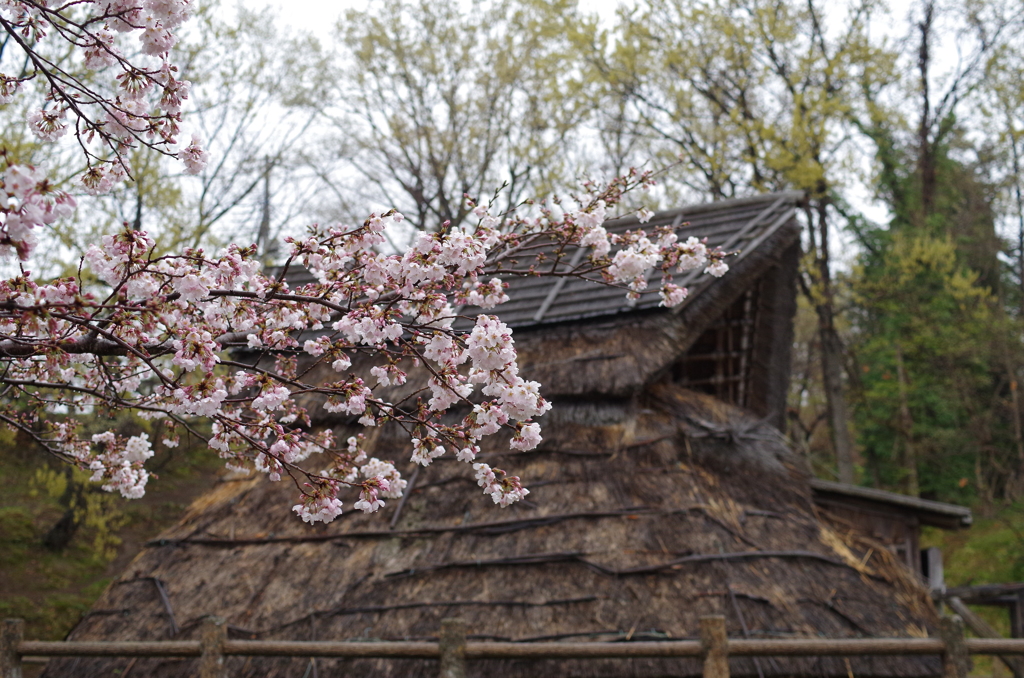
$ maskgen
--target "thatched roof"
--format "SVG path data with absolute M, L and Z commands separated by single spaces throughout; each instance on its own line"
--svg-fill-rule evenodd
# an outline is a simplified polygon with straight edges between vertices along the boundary
M 690 294 L 682 304 L 670 310 L 658 307 L 657 280 L 638 302 L 628 303 L 624 289 L 566 277 L 508 277 L 510 300 L 495 311 L 514 331 L 522 363 L 530 366 L 530 378 L 543 383 L 545 397 L 628 397 L 665 370 L 677 368 L 683 384 L 741 406 L 766 418 L 782 430 L 789 375 L 801 227 L 796 217 L 805 196 L 798 190 L 684 207 L 655 214 L 645 225 L 632 216 L 605 222 L 610 233 L 621 233 L 639 228 L 674 227 L 681 240 L 695 235 L 707 239 L 708 246 L 730 252 L 728 274 L 719 280 L 696 269 L 675 281 L 689 287 Z M 294 289 L 315 280 L 307 270 L 290 270 L 286 280 Z M 685 377 L 702 371 L 684 363 L 691 359 L 714 372 L 703 381 Z M 565 254 L 571 268 L 589 249 L 568 247 Z M 470 319 L 480 310 L 471 307 L 460 310 Z
M 193 638 L 204 615 L 226 616 L 232 637 L 278 639 L 421 639 L 437 637 L 441 619 L 457 616 L 468 621 L 471 638 L 514 640 L 581 639 L 598 642 L 697 637 L 700 615 L 725 614 L 730 636 L 914 637 L 935 632 L 937 620 L 926 593 L 888 552 L 820 521 L 812 501 L 807 471 L 769 420 L 775 409 L 740 408 L 685 388 L 687 351 L 755 284 L 759 286 L 757 337 L 744 378 L 764 399 L 784 397 L 792 291 L 796 235 L 791 220 L 782 222 L 736 263 L 731 274 L 708 285 L 680 313 L 635 309 L 583 323 L 558 322 L 515 333 L 525 376 L 541 381 L 556 407 L 543 418 L 545 443 L 530 453 L 509 452 L 504 440 L 490 440 L 482 451 L 487 462 L 520 475 L 531 492 L 528 499 L 502 511 L 481 494 L 464 464 L 442 458 L 423 470 L 403 469 L 412 480 L 405 502 L 391 502 L 377 516 L 348 512 L 332 524 L 309 527 L 284 509 L 297 494 L 294 486 L 257 479 L 228 480 L 195 504 L 183 521 L 149 544 L 70 635 L 75 640 Z M 470 676 L 698 676 L 701 668 L 694 660 L 472 662 Z M 733 660 L 735 675 L 926 676 L 940 673 L 938 658 L 898 658 Z M 436 676 L 437 663 L 415 660 L 316 660 L 317 675 Z M 230 658 L 231 676 L 304 676 L 309 659 Z M 51 661 L 46 676 L 108 676 L 130 660 L 66 659 Z M 397 430 L 381 426 L 367 441 L 370 453 L 387 458 L 405 458 L 408 444 Z M 133 675 L 180 676 L 194 670 L 188 660 L 139 660 L 132 664 Z M 352 421 L 326 420 L 342 437 L 355 431 Z
M 709 397 L 663 383 L 632 402 L 563 404 L 549 415 L 545 448 L 534 453 L 491 454 L 488 462 L 517 470 L 532 491 L 528 501 L 504 511 L 489 504 L 458 462 L 439 461 L 422 471 L 392 531 L 396 505 L 373 517 L 351 512 L 326 527 L 310 528 L 283 510 L 295 488 L 258 479 L 228 481 L 195 505 L 183 521 L 148 545 L 70 636 L 75 639 L 157 639 L 170 637 L 171 620 L 154 580 L 162 581 L 181 638 L 193 637 L 204 614 L 226 616 L 233 637 L 308 639 L 422 639 L 436 636 L 441 618 L 458 616 L 468 620 L 471 637 L 512 640 L 574 638 L 596 641 L 696 637 L 701 614 L 725 614 L 731 635 L 856 637 L 920 635 L 934 630 L 935 614 L 922 593 L 882 550 L 868 553 L 816 519 L 804 473 L 775 429 Z M 621 662 L 478 663 L 473 675 L 529 676 L 542 675 L 699 675 L 697 662 L 659 660 L 625 665 Z M 318 661 L 320 675 L 433 676 L 437 665 L 416 661 Z M 937 660 L 880 658 L 852 660 L 854 675 L 936 675 Z M 306 659 L 229 659 L 232 676 L 302 675 Z M 847 676 L 842 659 L 760 661 L 763 673 L 775 675 L 793 672 Z M 47 676 L 104 676 L 129 660 L 81 660 L 52 661 Z M 185 661 L 138 660 L 139 675 L 185 676 Z M 736 663 L 736 674 L 757 674 L 751 662 Z M 379 450 L 398 443 L 397 438 L 384 435 L 375 443 Z

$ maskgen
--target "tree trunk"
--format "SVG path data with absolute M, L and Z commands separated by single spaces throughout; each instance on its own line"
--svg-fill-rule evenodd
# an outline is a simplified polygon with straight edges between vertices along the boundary
M 831 305 L 822 305 L 817 308 L 819 320 L 819 333 L 822 346 L 822 369 L 826 402 L 836 458 L 839 482 L 854 483 L 854 448 L 848 425 L 849 418 L 842 375 L 842 346 L 833 324 L 833 313 Z
M 935 152 L 935 145 L 930 137 L 932 122 L 929 87 L 930 45 L 931 30 L 934 17 L 934 3 L 930 0 L 924 4 L 924 15 L 918 26 L 920 33 L 920 41 L 918 57 L 918 66 L 921 83 L 921 109 L 918 132 L 918 171 L 921 189 L 920 222 L 917 227 L 925 227 L 934 209 L 937 175 Z
M 919 496 L 920 492 L 917 465 L 918 463 L 912 430 L 913 424 L 907 397 L 908 382 L 905 369 L 901 345 L 897 342 L 895 346 L 896 352 L 897 374 L 899 401 L 899 429 L 903 444 L 902 449 L 903 454 L 902 463 L 907 472 L 905 480 L 905 488 L 907 493 L 913 496 Z
M 264 161 L 263 185 L 262 212 L 256 239 L 258 255 L 265 265 L 271 265 L 275 248 L 271 240 L 271 219 L 270 184 L 271 172 L 275 163 L 268 157 Z
M 854 483 L 854 448 L 848 425 L 849 419 L 843 377 L 843 346 L 835 328 L 834 291 L 831 283 L 829 250 L 828 201 L 823 187 L 819 198 L 814 201 L 813 211 L 809 206 L 807 212 L 811 234 L 811 248 L 815 258 L 815 308 L 818 319 L 818 329 L 821 347 L 822 370 L 827 412 L 832 435 L 839 482 Z
M 1022 311 L 1024 311 L 1024 196 L 1021 189 L 1021 172 L 1019 152 L 1012 120 L 1008 120 L 1007 127 L 1010 136 L 1012 165 L 1014 181 L 1014 191 L 1017 213 L 1017 253 L 1016 272 L 1018 276 L 1019 303 Z

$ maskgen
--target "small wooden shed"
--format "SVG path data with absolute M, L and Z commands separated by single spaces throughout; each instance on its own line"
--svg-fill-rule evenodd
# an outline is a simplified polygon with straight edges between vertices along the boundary
M 481 453 L 487 462 L 519 474 L 532 494 L 504 511 L 482 495 L 464 464 L 442 457 L 424 469 L 405 468 L 408 498 L 369 516 L 351 510 L 329 525 L 308 526 L 286 512 L 294 488 L 260 478 L 229 479 L 196 503 L 181 522 L 149 543 L 69 636 L 74 640 L 194 638 L 204 615 L 225 616 L 232 637 L 307 640 L 423 639 L 435 637 L 442 618 L 465 618 L 471 638 L 517 641 L 571 639 L 604 642 L 696 637 L 701 615 L 725 614 L 730 637 L 881 637 L 934 635 L 938 618 L 926 590 L 901 561 L 867 537 L 820 516 L 807 467 L 781 435 L 788 381 L 799 245 L 800 193 L 783 193 L 668 211 L 651 219 L 739 253 L 722 279 L 691 275 L 691 295 L 683 306 L 667 311 L 650 300 L 628 305 L 621 291 L 574 281 L 527 278 L 516 281 L 501 315 L 514 328 L 524 376 L 540 381 L 555 408 L 544 417 L 544 444 L 528 453 L 510 451 L 503 440 L 489 440 Z M 470 676 L 534 677 L 540 676 L 657 677 L 701 675 L 700 662 L 689 659 L 481 661 L 470 664 Z M 942 671 L 937 657 L 733 659 L 733 676 L 936 676 Z M 236 657 L 228 660 L 231 676 L 244 677 L 335 675 L 434 676 L 438 666 L 426 660 L 330 660 Z M 190 676 L 195 662 L 168 659 L 130 660 L 100 658 L 53 660 L 45 676 Z M 367 445 L 374 455 L 402 459 L 409 445 L 400 432 L 387 426 L 368 431 Z M 342 437 L 360 430 L 355 421 L 328 414 L 311 401 L 309 407 Z M 408 383 L 383 397 L 397 398 L 418 383 L 414 374 Z M 613 228 L 634 228 L 636 220 L 622 219 Z
M 954 530 L 969 527 L 973 520 L 970 508 L 948 503 L 928 500 L 872 488 L 816 479 L 810 481 L 815 503 L 828 512 L 833 520 L 840 522 L 885 546 L 934 590 L 939 589 L 944 585 L 942 581 L 941 554 L 935 548 L 922 551 L 920 547 L 920 533 L 922 525 Z

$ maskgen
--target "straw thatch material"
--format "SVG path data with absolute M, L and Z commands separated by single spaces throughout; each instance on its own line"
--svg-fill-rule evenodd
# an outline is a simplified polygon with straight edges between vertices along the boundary
M 422 471 L 393 531 L 387 528 L 398 502 L 374 517 L 349 512 L 330 526 L 309 528 L 281 510 L 295 488 L 257 479 L 226 482 L 195 505 L 183 521 L 145 549 L 72 634 L 73 639 L 168 639 L 171 608 L 182 639 L 195 636 L 201 616 L 214 613 L 228 618 L 232 637 L 296 639 L 419 639 L 436 637 L 441 618 L 457 616 L 467 619 L 472 637 L 494 639 L 562 639 L 615 640 L 696 637 L 701 614 L 725 614 L 731 635 L 857 637 L 922 635 L 935 629 L 935 616 L 923 594 L 880 554 L 861 551 L 815 518 L 804 473 L 775 429 L 722 402 L 663 382 L 632 401 L 563 404 L 548 417 L 543 451 L 502 455 L 492 446 L 489 462 L 519 471 L 532 490 L 529 501 L 502 511 L 483 498 L 460 463 L 440 461 Z M 477 662 L 472 675 L 680 676 L 700 674 L 697 662 L 687 660 L 609 661 Z M 319 675 L 427 676 L 436 673 L 436 664 L 425 661 L 317 661 Z M 854 675 L 937 675 L 937 659 L 851 659 Z M 309 660 L 234 658 L 229 661 L 232 676 L 303 676 Z M 848 675 L 845 660 L 760 660 L 763 674 Z M 130 660 L 72 659 L 52 661 L 46 676 L 104 676 Z M 152 676 L 188 676 L 190 661 L 138 660 L 132 670 Z M 734 673 L 757 675 L 753 661 L 734 660 Z M 162 581 L 171 607 L 163 603 L 153 579 Z M 382 434 L 378 449 L 395 443 Z
M 577 639 L 595 642 L 695 638 L 700 615 L 724 614 L 730 637 L 884 637 L 933 635 L 938 620 L 925 592 L 888 552 L 825 523 L 812 504 L 807 471 L 776 429 L 787 382 L 798 230 L 776 218 L 769 233 L 739 260 L 730 275 L 703 287 L 681 312 L 631 311 L 577 324 L 562 321 L 515 333 L 526 377 L 539 380 L 556 407 L 543 419 L 545 443 L 530 453 L 509 453 L 505 439 L 486 442 L 485 461 L 521 476 L 531 492 L 527 500 L 501 511 L 480 493 L 465 465 L 443 458 L 423 470 L 403 469 L 414 481 L 404 504 L 395 500 L 373 517 L 350 511 L 328 526 L 307 527 L 284 509 L 298 493 L 293 485 L 256 479 L 229 480 L 196 503 L 184 519 L 146 547 L 71 634 L 72 639 L 195 639 L 204 615 L 226 616 L 232 637 L 305 640 L 436 639 L 442 618 L 465 618 L 472 638 L 511 640 Z M 755 284 L 760 289 L 749 379 L 756 396 L 745 410 L 682 387 L 677 367 L 696 340 Z M 478 661 L 469 665 L 472 676 L 696 676 L 701 670 L 696 660 Z M 732 659 L 734 675 L 937 676 L 938 658 Z M 437 662 L 413 660 L 320 660 L 229 658 L 229 673 L 234 677 L 364 675 L 391 677 L 437 675 Z M 45 676 L 194 675 L 197 662 L 180 660 L 59 659 L 50 662 Z M 381 458 L 407 458 L 408 441 L 394 428 L 371 429 L 366 448 Z M 343 437 L 356 431 L 352 421 L 320 419 Z M 765 211 L 758 201 L 745 201 L 743 210 Z M 413 373 L 405 389 L 423 381 Z

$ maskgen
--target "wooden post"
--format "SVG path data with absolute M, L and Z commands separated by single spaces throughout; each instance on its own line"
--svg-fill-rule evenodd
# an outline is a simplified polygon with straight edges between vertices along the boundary
M 948 596 L 946 599 L 953 610 L 963 621 L 965 627 L 981 638 L 1001 639 L 1002 635 L 970 609 L 956 596 Z M 1000 660 L 1011 670 L 1015 678 L 1024 678 L 1024 658 L 1011 655 L 999 655 Z
M 1024 638 L 1024 591 L 1019 591 L 1013 596 L 1013 600 L 1009 607 L 1011 635 L 1012 638 Z
M 199 678 L 226 678 L 227 674 L 225 670 L 225 660 L 223 652 L 224 644 L 227 638 L 227 628 L 224 618 L 211 616 L 204 619 L 201 627 L 200 636 L 201 652 Z
M 17 648 L 24 638 L 24 621 L 20 619 L 5 619 L 0 630 L 0 678 L 22 678 L 21 657 Z
M 441 625 L 439 649 L 440 653 L 440 678 L 465 678 L 466 674 L 465 659 L 466 635 L 466 623 L 460 619 L 443 619 Z
M 702 649 L 701 653 L 703 660 L 703 678 L 730 678 L 728 659 L 728 643 L 724 616 L 705 616 L 700 618 L 700 634 Z
M 930 591 L 933 595 L 937 594 L 941 595 L 945 593 L 946 589 L 941 549 L 935 547 L 931 547 L 921 551 L 922 557 L 922 573 Z
M 965 639 L 963 619 L 958 615 L 953 615 L 941 617 L 939 628 L 941 638 L 946 646 L 943 656 L 943 678 L 966 678 L 970 668 L 970 662 Z

